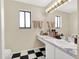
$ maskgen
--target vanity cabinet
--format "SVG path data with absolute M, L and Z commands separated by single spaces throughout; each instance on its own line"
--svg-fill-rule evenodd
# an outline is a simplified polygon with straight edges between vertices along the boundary
M 47 43 L 46 44 L 46 59 L 55 59 L 55 47 Z
M 59 48 L 53 45 L 46 42 L 45 44 L 46 46 L 46 59 L 76 59 L 67 53 L 63 51 Z
M 62 47 L 70 47 L 68 46 L 72 47 L 74 46 L 70 44 L 69 45 L 67 41 L 66 43 L 64 39 L 64 41 L 60 41 L 56 39 L 52 38 L 52 39 L 48 37 L 42 36 L 37 36 L 37 39 L 44 43 L 45 44 L 46 52 L 46 59 L 75 59 L 75 56 L 70 55 L 72 54 L 67 53 L 67 51 L 64 51 L 66 50 Z M 74 53 L 74 55 L 75 55 L 75 54 Z

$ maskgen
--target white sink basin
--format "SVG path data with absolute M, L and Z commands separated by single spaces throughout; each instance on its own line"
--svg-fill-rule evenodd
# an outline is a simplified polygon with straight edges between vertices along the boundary
M 44 40 L 56 45 L 62 48 L 68 48 L 73 49 L 77 49 L 77 45 L 72 42 L 69 42 L 63 39 L 57 39 L 52 37 L 46 36 L 41 36 Z
M 77 49 L 65 48 L 65 50 L 73 54 L 77 55 Z
M 67 42 L 66 40 L 56 40 L 56 44 L 61 47 L 64 48 L 76 49 L 77 49 L 77 45 L 71 42 Z

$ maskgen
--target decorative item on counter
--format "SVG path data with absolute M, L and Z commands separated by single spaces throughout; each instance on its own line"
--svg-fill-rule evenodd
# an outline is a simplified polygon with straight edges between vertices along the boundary
M 63 32 L 62 34 L 61 32 L 61 36 L 64 36 Z
M 77 34 L 74 38 L 74 43 L 77 44 L 78 35 L 77 37 Z
M 59 39 L 61 39 L 60 34 L 59 36 L 58 31 L 57 33 L 55 29 L 53 29 L 49 32 L 49 36 Z
M 43 32 L 41 29 L 40 34 L 41 35 L 48 35 L 48 33 L 47 32 Z
M 53 29 L 49 32 L 49 36 L 54 37 L 55 35 L 56 30 L 54 29 Z
M 55 38 L 60 39 L 61 39 L 60 34 L 59 36 L 58 32 L 55 32 Z
M 62 39 L 65 39 L 65 37 L 63 33 L 61 33 L 60 36 Z
M 44 33 L 42 34 L 44 35 L 48 35 L 48 33 L 46 32 Z
M 49 36 L 54 37 L 55 37 L 55 33 L 56 31 L 57 30 L 53 29 L 49 32 Z
M 49 31 L 49 36 L 52 37 L 53 37 L 53 35 L 52 31 Z

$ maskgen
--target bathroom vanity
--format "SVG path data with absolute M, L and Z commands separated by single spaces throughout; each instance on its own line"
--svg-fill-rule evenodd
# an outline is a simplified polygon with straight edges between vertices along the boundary
M 77 54 L 77 45 L 71 42 L 67 42 L 66 40 L 62 39 L 58 39 L 51 37 L 42 35 L 38 35 L 36 36 L 38 40 L 39 40 L 45 44 L 46 52 L 46 59 L 75 59 Z

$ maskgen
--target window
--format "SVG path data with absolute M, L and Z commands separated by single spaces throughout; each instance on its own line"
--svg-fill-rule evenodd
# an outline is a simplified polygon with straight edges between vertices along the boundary
M 62 21 L 61 16 L 56 16 L 55 19 L 55 28 L 58 29 L 62 28 Z
M 31 12 L 27 11 L 21 11 L 19 12 L 20 20 L 20 28 L 31 28 Z

